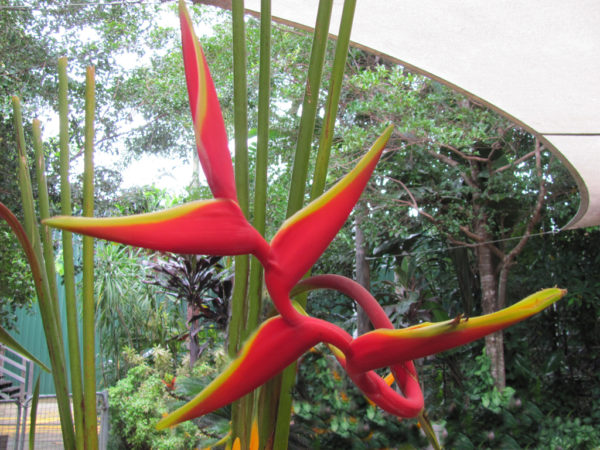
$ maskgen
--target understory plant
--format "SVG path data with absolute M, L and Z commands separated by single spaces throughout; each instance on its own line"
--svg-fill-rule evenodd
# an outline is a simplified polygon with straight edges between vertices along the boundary
M 364 397 L 359 390 L 340 372 L 335 359 L 319 346 L 303 356 L 298 367 L 298 376 L 293 396 L 293 410 L 290 443 L 291 448 L 295 436 L 304 436 L 313 448 L 344 448 L 353 449 L 392 448 L 399 443 L 416 448 L 423 448 L 427 446 L 427 440 L 421 431 L 418 422 L 403 420 L 378 408 Z
M 109 448 L 114 449 L 165 449 L 203 448 L 214 444 L 229 432 L 229 418 L 230 410 L 226 408 L 211 414 L 187 423 L 183 427 L 160 431 L 156 429 L 156 425 L 165 414 L 174 407 L 193 397 L 205 387 L 208 383 L 227 363 L 228 357 L 221 351 L 205 352 L 191 368 L 187 357 L 178 362 L 174 362 L 174 356 L 166 348 L 158 346 L 149 351 L 141 354 L 130 348 L 123 349 L 123 357 L 129 367 L 126 375 L 109 389 L 110 421 L 111 422 Z
M 200 438 L 199 428 L 192 422 L 187 422 L 184 427 L 163 431 L 158 431 L 155 426 L 168 409 L 169 396 L 162 378 L 155 366 L 145 363 L 130 368 L 126 376 L 109 389 L 110 423 L 110 448 L 117 449 L 155 449 L 194 448 Z

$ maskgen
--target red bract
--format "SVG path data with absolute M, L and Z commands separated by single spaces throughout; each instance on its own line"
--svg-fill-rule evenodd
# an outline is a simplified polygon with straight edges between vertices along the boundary
M 215 199 L 196 202 L 159 212 L 120 218 L 86 218 L 58 217 L 45 221 L 48 225 L 100 238 L 162 251 L 218 255 L 254 254 L 264 266 L 266 287 L 280 315 L 265 321 L 245 343 L 236 359 L 192 401 L 163 419 L 157 427 L 164 428 L 215 410 L 239 398 L 269 380 L 317 343 L 326 343 L 354 382 L 370 400 L 389 412 L 401 417 L 415 417 L 423 409 L 423 398 L 412 359 L 424 356 L 469 342 L 527 317 L 559 299 L 565 293 L 557 289 L 543 291 L 504 311 L 479 318 L 455 320 L 439 324 L 423 324 L 402 330 L 395 330 L 383 310 L 370 293 L 353 281 L 339 276 L 320 276 L 299 282 L 320 256 L 343 225 L 365 187 L 392 132 L 391 125 L 387 128 L 353 170 L 324 194 L 288 219 L 269 244 L 247 221 L 238 205 L 233 170 L 224 126 L 214 86 L 184 3 L 179 1 L 184 64 L 197 147 L 204 172 Z M 354 339 L 345 331 L 333 324 L 309 316 L 300 308 L 294 307 L 289 295 L 296 284 L 293 293 L 319 288 L 336 289 L 358 302 L 368 314 L 376 330 Z M 390 366 L 403 395 L 391 388 L 388 383 L 371 369 Z
M 226 198 L 237 201 L 237 197 L 230 153 L 227 149 L 228 141 L 216 92 L 202 49 L 195 35 L 188 11 L 180 0 L 180 19 L 183 57 L 191 111 L 195 134 L 198 155 L 210 188 L 215 198 Z

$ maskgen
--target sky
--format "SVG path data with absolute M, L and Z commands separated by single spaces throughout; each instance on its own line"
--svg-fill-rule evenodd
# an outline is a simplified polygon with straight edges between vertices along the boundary
M 135 186 L 154 185 L 175 194 L 181 194 L 192 181 L 193 170 L 191 161 L 187 161 L 177 158 L 169 158 L 153 155 L 145 156 L 138 160 L 132 160 L 121 172 L 123 179 L 123 189 Z M 164 6 L 165 12 L 157 17 L 159 26 L 179 28 L 179 17 Z M 141 60 L 137 54 L 133 57 L 126 53 L 117 57 L 117 63 L 128 70 L 141 63 L 149 63 L 149 56 L 147 61 Z M 107 167 L 115 169 L 122 166 L 122 162 L 117 160 L 111 155 L 98 154 L 98 162 Z
M 192 161 L 179 158 L 171 158 L 153 155 L 145 155 L 140 159 L 133 159 L 126 165 L 120 157 L 113 154 L 95 150 L 94 155 L 94 166 L 100 166 L 119 171 L 123 179 L 122 189 L 138 186 L 154 185 L 161 189 L 166 189 L 170 194 L 179 195 L 185 193 L 185 188 L 191 184 L 193 175 L 193 168 Z M 149 63 L 151 55 L 149 51 L 146 57 L 141 57 L 137 54 L 122 53 L 116 56 L 116 64 L 128 70 Z M 156 16 L 157 24 L 162 27 L 179 28 L 179 16 L 169 8 L 169 4 L 164 4 L 164 12 Z M 52 113 L 43 118 L 45 136 L 57 136 L 59 127 L 57 114 Z M 212 32 L 212 28 L 204 23 L 196 26 L 196 32 L 200 35 L 208 35 Z M 83 172 L 83 158 L 79 158 L 72 169 L 74 174 L 79 174 Z M 90 30 L 89 34 L 83 33 L 81 39 L 94 41 L 94 31 Z M 139 118 L 139 124 L 134 117 L 134 126 L 144 123 L 143 119 Z M 193 150 L 190 149 L 190 157 Z

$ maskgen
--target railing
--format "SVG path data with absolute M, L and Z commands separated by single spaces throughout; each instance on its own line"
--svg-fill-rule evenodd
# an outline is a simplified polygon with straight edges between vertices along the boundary
M 10 449 L 21 450 L 28 446 L 30 427 L 30 418 L 28 412 L 31 406 L 33 383 L 33 364 L 34 363 L 0 344 L 0 450 Z M 38 402 L 36 417 L 35 436 L 35 449 L 52 450 L 63 449 L 62 434 L 55 395 L 41 395 Z M 108 398 L 107 391 L 96 393 L 98 417 L 99 449 L 106 450 L 109 427 L 108 420 Z
M 0 404 L 10 404 L 14 405 L 14 416 L 11 414 L 1 414 L 0 419 L 0 449 L 7 449 L 9 438 L 12 433 L 5 433 L 14 424 L 14 448 L 18 450 L 24 448 L 25 429 L 28 407 L 30 402 L 33 384 L 33 363 L 29 359 L 25 358 L 4 346 L 0 344 Z

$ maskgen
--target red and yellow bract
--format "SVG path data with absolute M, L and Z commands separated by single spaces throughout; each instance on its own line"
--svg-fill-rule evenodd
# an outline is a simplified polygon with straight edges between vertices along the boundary
M 264 267 L 266 287 L 275 306 L 280 315 L 265 321 L 244 344 L 236 359 L 194 399 L 159 422 L 158 428 L 164 428 L 213 411 L 239 398 L 266 382 L 316 344 L 322 342 L 328 344 L 341 365 L 368 399 L 385 410 L 400 417 L 416 417 L 423 408 L 423 397 L 414 366 L 411 360 L 467 343 L 526 318 L 558 300 L 565 292 L 558 289 L 544 290 L 500 312 L 477 318 L 453 320 L 437 324 L 423 324 L 396 331 L 383 310 L 371 294 L 355 282 L 346 278 L 332 275 L 300 280 L 313 265 L 343 225 L 365 187 L 392 133 L 389 125 L 353 170 L 328 191 L 287 220 L 269 243 L 248 223 L 238 204 L 233 169 L 220 107 L 204 55 L 196 37 L 185 4 L 180 0 L 180 13 L 183 55 L 190 104 L 199 157 L 214 199 L 195 202 L 159 212 L 119 218 L 88 218 L 58 217 L 46 220 L 46 224 L 82 234 L 161 251 L 217 255 L 254 254 Z M 336 289 L 358 302 L 367 312 L 376 330 L 354 339 L 346 331 L 331 323 L 311 317 L 293 305 L 290 295 L 316 288 Z M 401 390 L 401 395 L 372 369 L 389 366 Z

